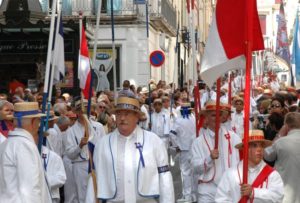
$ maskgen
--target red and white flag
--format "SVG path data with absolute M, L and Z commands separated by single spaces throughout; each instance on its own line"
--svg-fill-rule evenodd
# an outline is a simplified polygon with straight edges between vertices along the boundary
M 246 6 L 247 0 L 218 0 L 209 33 L 202 61 L 200 73 L 201 77 L 210 88 L 216 80 L 221 76 L 231 70 L 245 68 L 246 40 L 246 14 L 247 16 Z M 260 50 L 264 49 L 264 45 L 257 10 L 256 0 L 253 1 L 254 6 L 253 15 L 253 32 L 252 51 Z
M 91 76 L 90 61 L 89 56 L 87 42 L 84 28 L 82 25 L 82 34 L 79 58 L 78 73 L 78 77 L 80 81 L 80 87 L 82 90 L 85 98 L 88 99 L 91 80 Z

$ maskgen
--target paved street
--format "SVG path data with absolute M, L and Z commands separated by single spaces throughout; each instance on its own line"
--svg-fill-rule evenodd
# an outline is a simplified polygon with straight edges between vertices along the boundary
M 171 171 L 173 178 L 175 194 L 175 198 L 176 200 L 181 198 L 182 192 L 181 178 L 179 165 L 178 158 L 178 156 L 175 160 L 175 165 L 172 166 L 172 163 L 171 166 Z M 174 161 L 175 153 L 171 153 L 171 155 Z

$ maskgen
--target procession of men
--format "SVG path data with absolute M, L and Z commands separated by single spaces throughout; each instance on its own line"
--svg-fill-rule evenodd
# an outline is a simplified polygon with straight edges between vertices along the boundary
M 248 182 L 243 184 L 243 162 L 244 136 L 243 127 L 244 109 L 243 88 L 240 83 L 235 84 L 232 78 L 224 76 L 222 86 L 226 91 L 227 103 L 217 103 L 217 97 L 210 97 L 217 93 L 215 88 L 209 88 L 202 80 L 198 81 L 200 95 L 208 95 L 197 104 L 194 95 L 190 95 L 188 86 L 173 89 L 163 81 L 156 83 L 151 80 L 149 87 L 138 87 L 120 91 L 115 102 L 113 92 L 104 91 L 94 95 L 91 100 L 90 116 L 88 117 L 88 100 L 64 93 L 56 94 L 49 115 L 41 113 L 41 104 L 37 101 L 39 93 L 31 93 L 33 101 L 23 101 L 11 103 L 11 94 L 0 101 L 1 134 L 0 155 L 0 203 L 26 202 L 34 203 L 61 202 L 95 203 L 100 202 L 150 203 L 159 202 L 164 203 L 187 202 L 239 202 L 244 197 L 249 202 L 300 203 L 298 170 L 300 165 L 299 149 L 300 139 L 300 124 L 299 102 L 300 92 L 294 88 L 281 86 L 279 91 L 275 92 L 268 84 L 252 87 L 252 92 L 271 92 L 271 95 L 258 97 L 256 93 L 251 96 L 254 102 L 251 112 L 249 139 L 248 164 Z M 41 151 L 39 151 L 39 125 L 47 120 L 49 128 L 43 133 Z M 181 180 L 181 188 L 174 188 L 174 180 Z M 199 120 L 203 121 L 199 129 L 196 124 Z M 289 102 L 294 96 L 297 104 Z M 200 112 L 194 111 L 199 106 Z M 175 166 L 180 173 L 175 173 Z M 125 79 L 124 84 L 130 82 Z M 227 93 L 231 90 L 231 97 Z M 217 123 L 217 116 L 221 117 Z

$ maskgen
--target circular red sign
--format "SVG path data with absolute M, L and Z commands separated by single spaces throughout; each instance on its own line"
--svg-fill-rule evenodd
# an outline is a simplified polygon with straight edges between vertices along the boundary
M 149 61 L 150 59 L 150 64 L 155 67 L 159 67 L 164 63 L 165 59 L 165 55 L 162 51 L 158 50 L 154 51 L 150 54 Z

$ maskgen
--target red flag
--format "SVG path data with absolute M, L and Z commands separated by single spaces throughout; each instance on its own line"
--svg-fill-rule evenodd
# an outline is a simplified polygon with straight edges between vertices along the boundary
M 78 72 L 78 77 L 80 81 L 80 87 L 82 90 L 85 98 L 88 99 L 89 95 L 89 91 L 91 80 L 90 60 L 89 57 L 87 42 L 84 28 L 82 25 L 82 35 L 80 51 L 79 57 Z
M 234 0 L 218 0 L 217 3 L 215 12 L 210 30 L 201 66 L 201 77 L 210 87 L 217 79 L 217 78 L 228 72 L 229 70 L 245 68 L 245 59 L 246 49 L 245 51 L 246 33 L 247 28 L 245 25 L 245 18 L 248 12 L 246 9 L 247 0 L 242 0 L 238 1 Z M 264 49 L 264 45 L 257 10 L 256 1 L 253 1 L 254 6 L 253 15 L 253 30 L 252 28 L 253 38 L 252 51 Z

